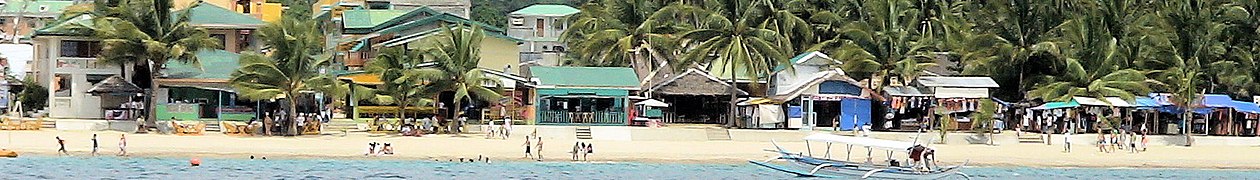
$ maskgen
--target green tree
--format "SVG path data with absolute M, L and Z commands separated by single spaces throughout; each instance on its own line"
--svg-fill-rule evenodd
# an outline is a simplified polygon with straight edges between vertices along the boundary
M 725 3 L 727 8 L 704 17 L 708 23 L 704 28 L 686 32 L 682 36 L 684 42 L 691 48 L 687 50 L 683 60 L 691 62 L 701 62 L 709 64 L 710 69 L 717 69 L 730 76 L 730 81 L 736 81 L 736 74 L 744 74 L 754 81 L 773 72 L 776 66 L 790 64 L 784 48 L 777 46 L 783 44 L 784 39 L 779 33 L 761 26 L 763 21 L 768 17 L 766 12 L 774 12 L 771 6 L 750 1 L 733 0 Z M 736 98 L 735 87 L 731 86 L 730 108 L 728 114 L 728 125 L 735 126 L 734 109 Z
M 462 116 L 462 108 L 461 103 L 466 100 L 471 101 L 491 102 L 499 100 L 501 96 L 498 92 L 503 85 L 498 79 L 486 77 L 484 72 L 477 67 L 480 60 L 480 47 L 485 36 L 483 30 L 479 27 L 472 27 L 462 24 L 452 26 L 444 26 L 439 38 L 433 41 L 424 42 L 423 47 L 425 58 L 436 64 L 431 67 L 423 68 L 411 73 L 414 77 L 423 79 L 432 82 L 433 92 L 454 92 L 453 107 L 457 110 L 456 117 Z
M 1036 85 L 1034 89 L 1029 92 L 1029 96 L 1050 101 L 1065 101 L 1076 96 L 1083 96 L 1099 98 L 1116 97 L 1132 101 L 1137 94 L 1145 94 L 1150 91 L 1146 77 L 1144 72 L 1135 69 L 1120 55 L 1120 49 L 1117 38 L 1111 36 L 1099 19 L 1088 15 L 1082 15 L 1065 22 L 1054 32 L 1058 35 L 1055 42 L 1057 47 L 1074 47 L 1060 49 L 1064 63 L 1063 69 L 1058 75 L 1042 77 L 1043 82 Z
M 988 141 L 987 144 L 990 145 L 994 145 L 993 138 L 993 129 L 997 128 L 994 123 L 994 117 L 998 107 L 996 103 L 991 100 L 987 99 L 983 99 L 980 103 L 980 107 L 975 112 L 971 114 L 971 127 L 973 132 L 985 134 Z
M 923 69 L 938 65 L 934 62 L 937 54 L 936 44 L 931 37 L 932 32 L 925 23 L 932 17 L 923 15 L 916 4 L 908 0 L 877 0 L 855 4 L 850 16 L 844 16 L 848 20 L 837 30 L 838 34 L 815 45 L 810 49 L 854 58 L 844 58 L 843 68 L 851 76 L 859 79 L 872 78 L 879 78 L 881 88 L 893 74 L 902 77 L 903 81 L 908 82 L 916 78 Z M 841 23 L 833 21 L 829 24 Z
M 397 117 L 401 119 L 405 118 L 405 111 L 408 106 L 420 106 L 430 103 L 432 99 L 427 99 L 432 95 L 425 90 L 429 90 L 426 80 L 421 78 L 416 74 L 420 73 L 420 68 L 424 63 L 422 51 L 412 51 L 399 46 L 382 49 L 374 61 L 369 62 L 366 68 L 367 72 L 379 75 L 384 84 L 371 91 L 378 92 L 384 96 L 370 95 L 369 99 L 376 103 L 387 104 L 395 104 L 398 108 Z
M 101 39 L 102 49 L 98 58 L 102 64 L 132 64 L 138 70 L 136 76 L 143 82 L 141 86 L 150 89 L 146 93 L 147 103 L 146 107 L 156 107 L 156 102 L 151 91 L 159 86 L 154 80 L 160 73 L 162 65 L 172 60 L 199 66 L 195 53 L 200 50 L 219 47 L 218 40 L 211 38 L 206 30 L 189 24 L 189 13 L 182 13 L 172 17 L 172 0 L 96 0 L 95 5 L 93 24 L 98 25 L 90 28 L 94 33 L 94 37 Z M 146 115 L 146 125 L 155 123 L 155 111 L 149 110 Z
M 241 67 L 234 72 L 228 82 L 237 90 L 240 97 L 255 101 L 272 99 L 283 97 L 287 102 L 286 111 L 290 119 L 296 119 L 297 98 L 301 98 L 306 91 L 322 92 L 339 91 L 345 90 L 337 90 L 345 87 L 331 76 L 320 72 L 329 65 L 331 57 L 323 52 L 323 35 L 317 28 L 317 23 L 309 20 L 299 14 L 286 14 L 280 21 L 271 23 L 259 30 L 259 39 L 267 45 L 263 48 L 270 53 L 266 55 L 251 53 L 246 53 L 241 56 L 240 63 Z M 296 123 L 292 123 L 286 128 L 287 134 L 296 135 Z

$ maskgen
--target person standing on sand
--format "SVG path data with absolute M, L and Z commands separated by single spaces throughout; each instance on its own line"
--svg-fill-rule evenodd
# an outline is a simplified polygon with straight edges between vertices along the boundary
M 538 159 L 536 160 L 541 161 L 543 160 L 542 152 L 543 142 L 541 137 L 536 137 L 538 138 L 537 141 L 536 153 L 535 153 Z
M 92 153 L 91 151 L 92 156 L 97 156 L 98 154 L 99 146 L 97 138 L 97 134 L 93 134 L 93 136 L 91 140 L 92 142 Z
M 577 153 L 580 153 L 582 145 L 581 142 L 575 142 L 575 144 L 571 152 L 572 153 L 572 157 L 571 160 L 576 161 L 578 160 L 579 154 Z
M 58 152 L 65 155 L 69 155 L 65 147 L 65 141 L 58 136 L 56 137 L 55 137 L 59 145 L 59 147 Z
M 585 151 L 582 158 L 585 161 L 589 161 L 587 158 L 588 153 L 589 154 L 593 154 L 593 146 L 591 143 L 587 143 L 586 142 Z
M 1065 131 L 1063 135 L 1064 135 L 1064 152 L 1069 153 L 1071 152 L 1071 148 L 1070 137 L 1072 135 L 1071 131 Z
M 1097 141 L 1099 152 L 1106 152 L 1105 147 L 1106 143 L 1104 135 L 1100 132 L 1099 131 Z
M 530 139 L 531 139 L 528 135 L 525 139 L 524 147 L 525 151 L 525 158 L 530 158 L 534 157 L 532 155 Z
M 126 156 L 127 154 L 126 148 L 127 144 L 125 136 L 125 134 L 121 134 L 120 136 L 119 145 L 120 151 L 119 156 Z

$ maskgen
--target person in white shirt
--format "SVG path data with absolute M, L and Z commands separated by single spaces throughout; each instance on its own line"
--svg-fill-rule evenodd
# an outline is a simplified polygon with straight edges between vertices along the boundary
M 871 133 L 871 128 L 872 128 L 870 123 L 867 123 L 862 126 L 862 132 L 863 132 L 862 136 L 865 137 L 869 137 Z

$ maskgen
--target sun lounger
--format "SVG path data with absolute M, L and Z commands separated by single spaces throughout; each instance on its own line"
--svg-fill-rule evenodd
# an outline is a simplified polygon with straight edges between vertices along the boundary
M 230 135 L 238 134 L 242 133 L 237 129 L 237 126 L 232 124 L 231 122 L 223 121 L 225 122 L 220 122 L 221 131 L 225 134 Z
M 173 130 L 173 134 L 178 135 L 182 135 L 186 133 L 186 132 L 178 122 L 174 121 L 170 121 Z
M 199 123 L 193 127 L 195 128 L 189 131 L 191 135 L 203 135 L 205 131 L 207 124 L 203 123 Z

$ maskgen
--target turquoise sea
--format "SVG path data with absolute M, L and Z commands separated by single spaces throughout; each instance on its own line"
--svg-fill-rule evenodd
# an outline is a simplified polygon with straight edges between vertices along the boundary
M 746 164 L 671 164 L 637 163 L 501 162 L 489 163 L 465 163 L 424 161 L 293 159 L 276 160 L 224 159 L 202 159 L 203 165 L 199 167 L 189 167 L 188 159 L 178 158 L 61 157 L 23 157 L 12 159 L 0 159 L 0 179 L 689 179 L 806 179 Z M 1260 179 L 1260 171 L 1250 170 L 1147 169 L 1046 168 L 971 167 L 963 170 L 974 179 Z

